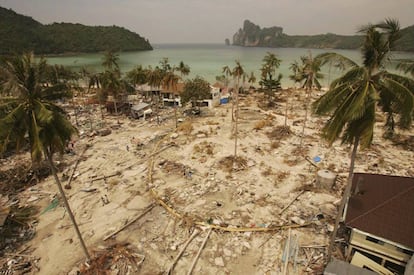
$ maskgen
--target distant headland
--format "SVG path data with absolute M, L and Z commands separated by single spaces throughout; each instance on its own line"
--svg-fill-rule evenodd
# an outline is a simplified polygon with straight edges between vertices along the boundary
M 274 47 L 295 48 L 344 49 L 356 49 L 360 47 L 362 42 L 363 37 L 359 35 L 339 35 L 332 33 L 313 35 L 290 35 L 283 33 L 283 28 L 278 26 L 269 27 L 262 28 L 248 20 L 244 20 L 243 28 L 240 28 L 233 36 L 232 45 L 248 47 Z M 414 51 L 414 25 L 401 29 L 402 37 L 396 50 L 401 51 Z M 226 44 L 230 44 L 228 39 L 226 39 Z
M 0 7 L 0 35 L 1 39 L 0 46 L 0 55 L 5 55 L 18 52 L 32 51 L 36 54 L 58 54 L 99 52 L 107 50 L 126 51 L 149 50 L 153 49 L 149 41 L 138 34 L 121 27 L 115 26 L 86 26 L 81 24 L 65 23 L 56 23 L 44 25 L 28 16 L 19 14 L 10 9 Z

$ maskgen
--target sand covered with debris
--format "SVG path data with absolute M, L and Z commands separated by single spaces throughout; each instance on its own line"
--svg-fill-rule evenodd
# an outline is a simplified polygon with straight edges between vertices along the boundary
M 194 265 L 193 274 L 281 274 L 287 267 L 291 275 L 295 271 L 299 274 L 319 272 L 323 266 L 323 259 L 336 212 L 348 172 L 350 147 L 336 143 L 330 147 L 317 135 L 326 118 L 309 116 L 300 148 L 305 96 L 303 91 L 291 92 L 288 102 L 288 128 L 284 127 L 286 98 L 282 99 L 275 108 L 264 110 L 259 107 L 256 94 L 241 96 L 237 160 L 234 166 L 231 161 L 234 151 L 234 135 L 230 104 L 207 110 L 203 108 L 201 117 L 184 117 L 176 130 L 172 109 L 165 109 L 160 125 L 155 118 L 146 121 L 119 117 L 107 116 L 103 122 L 98 111 L 90 124 L 88 117 L 80 117 L 80 135 L 74 144 L 74 154 L 66 154 L 56 160 L 64 164 L 59 174 L 66 185 L 73 173 L 70 189 L 65 190 L 88 248 L 92 254 L 100 253 L 117 244 L 126 244 L 136 256 L 136 264 L 111 265 L 112 274 L 160 274 L 170 271 L 174 274 L 187 274 L 204 240 L 205 245 Z M 58 206 L 37 216 L 36 235 L 27 245 L 33 257 L 38 258 L 39 274 L 76 274 L 85 258 L 63 205 Z M 355 171 L 414 177 L 413 147 L 407 141 L 397 145 L 381 137 L 382 120 L 380 116 L 372 147 L 358 153 Z M 19 195 L 20 205 L 35 204 L 42 210 L 49 206 L 58 191 L 51 175 L 42 182 L 27 189 Z M 338 175 L 337 180 L 332 189 L 322 188 L 315 183 L 316 171 L 326 168 Z M 90 125 L 95 132 L 100 127 L 111 130 L 92 135 Z M 402 139 L 413 136 L 413 131 L 400 133 Z M 181 255 L 180 253 L 187 241 L 194 233 L 193 238 Z M 127 224 L 126 228 L 110 237 L 110 235 Z M 289 257 L 283 255 L 283 251 L 290 251 Z M 285 241 L 291 239 L 288 250 Z M 291 260 L 285 268 L 285 258 Z M 319 157 L 321 161 L 316 163 L 314 157 Z

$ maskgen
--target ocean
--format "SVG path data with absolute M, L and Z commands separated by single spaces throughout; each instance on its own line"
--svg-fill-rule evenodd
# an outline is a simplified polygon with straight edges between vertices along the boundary
M 301 56 L 308 55 L 310 50 L 313 56 L 326 52 L 335 52 L 343 55 L 357 62 L 362 62 L 359 50 L 317 49 L 291 48 L 262 48 L 250 47 L 228 46 L 221 44 L 155 44 L 153 51 L 120 52 L 119 57 L 119 65 L 122 73 L 125 73 L 138 65 L 156 67 L 163 58 L 168 58 L 170 65 L 177 65 L 182 61 L 190 67 L 190 74 L 183 79 L 192 78 L 196 76 L 200 76 L 212 84 L 216 81 L 216 76 L 222 75 L 222 69 L 225 65 L 231 68 L 235 67 L 235 60 L 239 60 L 246 73 L 254 72 L 258 82 L 260 77 L 260 70 L 264 57 L 268 52 L 273 53 L 282 61 L 277 72 L 283 74 L 282 83 L 283 88 L 293 86 L 293 82 L 288 78 L 291 73 L 289 67 L 296 59 L 299 63 Z M 95 72 L 103 71 L 102 64 L 103 53 L 93 53 L 65 56 L 54 56 L 46 57 L 49 64 L 61 64 L 77 71 L 84 67 Z M 326 87 L 329 82 L 339 76 L 341 72 L 327 66 L 322 69 L 325 78 L 320 81 Z M 414 53 L 398 52 L 394 52 L 392 58 L 401 59 L 407 58 L 414 59 Z M 395 71 L 392 63 L 389 70 Z

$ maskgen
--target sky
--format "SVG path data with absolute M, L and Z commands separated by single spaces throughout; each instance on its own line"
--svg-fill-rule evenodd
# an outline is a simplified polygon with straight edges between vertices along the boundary
M 232 36 L 243 26 L 243 21 L 247 19 L 261 27 L 282 26 L 285 33 L 291 35 L 332 33 L 349 35 L 354 34 L 359 27 L 368 23 L 377 23 L 386 18 L 397 18 L 403 28 L 414 24 L 414 0 L 0 0 L 0 6 L 13 9 L 15 12 L 27 15 L 44 24 L 59 22 L 81 23 L 87 25 L 115 25 L 124 27 L 139 34 L 148 39 L 152 44 L 161 43 L 223 43 L 226 38 L 232 40 Z

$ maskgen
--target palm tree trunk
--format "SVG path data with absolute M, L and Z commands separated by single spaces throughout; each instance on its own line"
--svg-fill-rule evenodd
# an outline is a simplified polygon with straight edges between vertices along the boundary
M 76 105 L 74 100 L 74 96 L 72 94 L 72 105 L 74 110 L 75 122 L 77 126 L 79 126 L 78 117 L 77 109 L 78 109 Z
M 285 116 L 284 125 L 286 128 L 287 124 L 287 120 L 288 108 L 288 102 L 289 98 L 287 98 L 286 101 L 285 112 Z
M 343 212 L 346 204 L 348 201 L 352 185 L 354 168 L 359 142 L 359 137 L 356 137 L 354 141 L 350 164 L 348 179 L 347 183 L 338 211 L 335 222 L 334 228 L 331 236 L 327 254 L 327 262 L 330 262 L 332 254 L 332 251 L 335 245 L 335 240 L 337 233 L 340 221 L 343 216 Z
M 239 109 L 239 104 L 238 106 L 239 100 L 238 89 L 239 83 L 239 79 L 237 80 L 236 91 L 236 106 L 235 123 L 235 141 L 234 156 L 234 160 L 236 160 L 237 156 L 237 151 L 238 133 L 238 127 Z
M 90 256 L 83 239 L 75 219 L 72 211 L 68 202 L 65 194 L 60 181 L 57 175 L 56 170 L 53 163 L 52 155 L 50 152 L 46 152 L 47 160 L 49 163 L 53 176 L 58 187 L 59 191 L 64 203 L 65 207 L 72 222 L 74 228 L 78 237 L 82 248 L 84 252 L 87 259 L 88 261 L 90 258 Z
M 118 112 L 116 99 L 114 97 L 114 104 L 115 114 L 117 118 L 117 122 L 119 125 L 119 121 Z
M 300 141 L 300 143 L 299 147 L 301 148 L 302 146 L 304 135 L 307 119 L 308 113 L 308 106 L 310 94 L 312 91 L 308 92 L 307 93 L 305 107 L 305 116 L 303 125 L 302 130 Z
M 232 101 L 231 116 L 232 122 L 236 121 L 235 120 L 234 115 L 234 110 L 235 100 L 235 96 L 234 99 L 232 95 Z
M 175 124 L 175 128 L 179 127 L 178 126 L 178 122 L 177 111 L 177 106 L 175 104 L 175 98 L 174 101 L 174 110 Z

